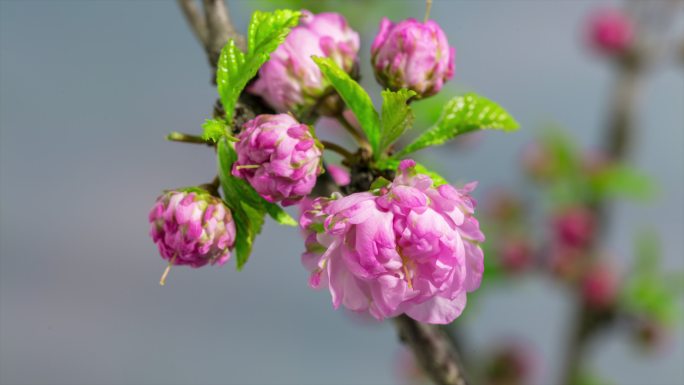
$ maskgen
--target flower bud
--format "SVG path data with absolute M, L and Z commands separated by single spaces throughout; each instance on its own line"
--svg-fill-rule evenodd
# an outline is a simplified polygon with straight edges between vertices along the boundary
M 315 15 L 303 10 L 300 24 L 291 31 L 284 42 L 271 55 L 270 60 L 260 68 L 258 78 L 248 90 L 250 92 L 261 97 L 278 112 L 299 112 L 303 109 L 315 105 L 320 98 L 324 96 L 329 85 L 310 56 L 327 57 L 332 58 L 341 68 L 350 74 L 358 62 L 357 56 L 360 43 L 359 34 L 349 27 L 344 17 L 336 13 L 323 13 Z
M 633 23 L 629 16 L 618 9 L 603 9 L 596 12 L 590 16 L 588 28 L 590 43 L 599 53 L 610 55 L 622 53 L 626 51 L 633 43 Z
M 553 220 L 553 224 L 555 232 L 556 239 L 561 245 L 572 248 L 583 248 L 589 246 L 594 239 L 597 228 L 596 219 L 594 213 L 586 207 L 571 207 L 557 214 Z
M 404 88 L 416 91 L 418 98 L 424 98 L 435 94 L 440 91 L 446 81 L 452 78 L 454 74 L 455 49 L 449 46 L 446 36 L 437 23 L 431 20 L 422 23 L 414 19 L 408 19 L 395 24 L 385 17 L 381 22 L 379 31 L 371 47 L 371 59 L 376 78 L 382 86 L 395 91 Z
M 236 234 L 235 225 L 230 211 L 221 200 L 198 188 L 167 192 L 159 197 L 149 214 L 150 230 L 150 235 L 156 244 L 163 259 L 169 261 L 169 265 L 188 265 L 195 268 L 210 264 L 224 264 L 230 257 L 230 251 L 234 245 Z
M 329 288 L 335 309 L 341 305 L 353 311 L 368 312 L 378 320 L 404 313 L 418 321 L 430 323 L 449 323 L 461 314 L 466 304 L 466 293 L 479 288 L 484 267 L 483 254 L 479 244 L 484 237 L 474 216 L 475 201 L 469 195 L 476 185 L 470 184 L 460 190 L 447 185 L 435 186 L 428 176 L 416 173 L 413 160 L 401 162 L 398 175 L 390 185 L 378 191 L 355 193 L 348 196 L 315 200 L 317 206 L 305 212 L 300 223 L 307 236 L 307 252 L 303 257 L 304 264 L 312 273 L 311 283 Z M 311 245 L 317 246 L 314 253 L 310 253 Z
M 263 114 L 246 123 L 238 136 L 239 142 L 236 143 L 237 160 L 233 165 L 232 174 L 248 181 L 263 198 L 270 202 L 280 202 L 285 206 L 294 204 L 312 191 L 318 175 L 322 172 L 321 161 L 322 152 L 320 146 L 314 138 L 307 125 L 301 124 L 288 114 L 269 115 Z
M 609 309 L 614 305 L 617 299 L 619 282 L 616 272 L 611 266 L 599 265 L 590 267 L 585 274 L 581 283 L 583 300 L 587 305 L 595 309 Z

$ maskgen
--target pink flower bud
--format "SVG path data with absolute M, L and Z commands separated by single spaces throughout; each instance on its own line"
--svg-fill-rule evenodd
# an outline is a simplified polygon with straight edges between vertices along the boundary
M 323 96 L 329 84 L 324 79 L 318 67 L 310 56 L 327 57 L 332 58 L 344 71 L 351 72 L 358 60 L 357 56 L 360 43 L 359 34 L 349 27 L 344 17 L 336 13 L 323 13 L 315 15 L 307 11 L 303 11 L 299 26 L 293 28 L 285 41 L 272 54 L 270 60 L 260 68 L 259 76 L 248 91 L 263 98 L 273 108 L 279 112 L 299 112 L 302 108 L 311 107 Z
M 589 19 L 588 29 L 590 44 L 600 53 L 611 55 L 621 53 L 628 49 L 633 43 L 633 24 L 629 16 L 618 9 L 602 9 L 594 12 Z
M 160 196 L 149 214 L 150 230 L 150 235 L 158 247 L 162 258 L 169 261 L 171 265 L 188 265 L 195 268 L 203 266 L 209 263 L 223 265 L 230 257 L 230 251 L 234 244 L 236 234 L 235 225 L 230 211 L 221 200 L 199 189 L 190 189 L 186 191 L 170 191 Z
M 501 265 L 506 272 L 511 273 L 519 273 L 530 267 L 533 261 L 533 251 L 529 241 L 524 238 L 512 238 L 504 240 L 499 251 Z
M 596 309 L 606 309 L 612 307 L 617 299 L 619 283 L 618 277 L 615 271 L 611 266 L 598 265 L 590 268 L 583 277 L 581 285 L 583 298 L 586 304 Z
M 379 320 L 404 313 L 418 321 L 432 323 L 449 323 L 461 314 L 466 304 L 466 293 L 479 288 L 484 267 L 483 254 L 479 244 L 485 239 L 474 216 L 475 202 L 469 195 L 476 185 L 470 183 L 460 190 L 447 185 L 436 187 L 428 176 L 415 173 L 413 161 L 403 161 L 393 182 L 376 195 L 371 192 L 356 193 L 345 197 L 336 196 L 330 199 L 316 199 L 312 208 L 304 213 L 300 222 L 307 236 L 307 251 L 302 258 L 304 264 L 312 273 L 311 286 L 328 286 L 335 307 L 343 306 L 351 310 L 369 313 Z
M 382 86 L 394 90 L 405 88 L 415 91 L 420 99 L 436 94 L 443 87 L 444 83 L 453 77 L 455 68 L 455 49 L 449 46 L 446 36 L 437 23 L 431 20 L 422 23 L 414 19 L 408 19 L 395 24 L 385 17 L 381 22 L 379 31 L 371 46 L 372 62 L 376 78 Z
M 562 245 L 573 248 L 583 248 L 588 246 L 593 241 L 595 234 L 597 225 L 595 216 L 593 212 L 587 208 L 583 207 L 571 207 L 557 214 L 553 220 L 556 240 Z
M 349 171 L 342 167 L 338 166 L 334 164 L 327 164 L 327 170 L 333 179 L 336 184 L 340 186 L 345 186 L 349 184 L 351 180 L 351 177 Z
M 239 142 L 234 146 L 238 157 L 233 166 L 232 174 L 248 181 L 263 198 L 270 202 L 280 202 L 285 206 L 294 204 L 312 191 L 318 175 L 322 172 L 321 161 L 322 152 L 320 146 L 314 138 L 307 125 L 301 124 L 288 114 L 269 115 L 263 114 L 246 123 L 238 136 Z

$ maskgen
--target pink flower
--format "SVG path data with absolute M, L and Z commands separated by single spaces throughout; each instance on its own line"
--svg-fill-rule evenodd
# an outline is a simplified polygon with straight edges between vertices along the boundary
M 214 197 L 205 191 L 197 188 L 186 191 L 170 191 L 160 196 L 149 214 L 150 228 L 150 235 L 158 247 L 162 258 L 174 265 L 188 265 L 195 268 L 203 266 L 209 263 L 223 265 L 230 257 L 230 251 L 234 244 L 236 234 L 235 225 L 230 211 L 219 198 Z
M 285 40 L 271 56 L 270 60 L 261 67 L 258 78 L 248 91 L 261 97 L 278 112 L 298 112 L 303 108 L 313 106 L 324 94 L 329 85 L 310 56 L 327 57 L 331 58 L 347 72 L 351 72 L 358 60 L 357 56 L 360 43 L 359 34 L 349 27 L 344 17 L 336 13 L 323 13 L 315 15 L 303 10 L 300 25 L 294 28 Z
M 530 267 L 533 261 L 533 253 L 532 246 L 526 238 L 512 237 L 508 239 L 505 239 L 500 248 L 499 253 L 501 260 L 501 265 L 506 272 L 511 273 L 519 273 Z
M 604 309 L 609 308 L 614 304 L 617 299 L 619 282 L 616 272 L 611 266 L 597 265 L 590 268 L 585 274 L 582 281 L 582 292 L 585 303 L 594 308 L 599 309 Z
M 385 17 L 381 22 L 379 31 L 371 46 L 372 62 L 375 72 L 376 79 L 385 87 L 394 90 L 406 88 L 417 92 L 419 98 L 433 95 L 440 91 L 446 81 L 453 77 L 455 69 L 455 49 L 449 46 L 446 36 L 437 23 L 431 20 L 422 23 L 414 19 L 408 19 L 395 24 Z
M 629 16 L 618 9 L 604 9 L 596 11 L 590 16 L 588 28 L 590 43 L 598 52 L 606 54 L 614 54 L 621 53 L 628 49 L 633 43 L 633 24 Z
M 555 215 L 553 222 L 556 240 L 563 246 L 574 248 L 583 248 L 589 246 L 594 239 L 597 225 L 595 217 L 593 212 L 587 208 L 583 207 L 571 207 Z
M 466 293 L 479 288 L 484 267 L 483 254 L 479 244 L 485 239 L 474 216 L 475 201 L 469 195 L 476 185 L 470 184 L 459 190 L 447 185 L 436 187 L 428 176 L 415 173 L 413 161 L 408 160 L 401 163 L 398 176 L 389 186 L 378 191 L 356 193 L 345 197 L 317 198 L 310 209 L 304 212 L 299 223 L 306 235 L 307 252 L 302 256 L 303 265 L 312 272 L 310 283 L 312 287 L 328 287 L 335 309 L 341 305 L 351 310 L 362 312 L 367 311 L 378 320 L 404 313 L 418 321 L 443 324 L 451 322 L 460 315 L 466 304 Z
M 318 175 L 322 172 L 321 162 L 322 150 L 305 124 L 301 124 L 288 114 L 269 115 L 263 114 L 246 123 L 238 136 L 239 141 L 235 144 L 238 159 L 233 165 L 232 174 L 248 181 L 263 198 L 270 202 L 280 202 L 285 206 L 294 204 L 312 191 Z

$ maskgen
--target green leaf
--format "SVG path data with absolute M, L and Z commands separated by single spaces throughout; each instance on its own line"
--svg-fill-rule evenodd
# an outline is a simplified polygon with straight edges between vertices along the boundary
M 280 224 L 290 226 L 298 226 L 298 222 L 293 218 L 284 210 L 276 204 L 268 202 L 265 202 L 265 208 L 268 214 L 275 220 Z
M 438 122 L 395 156 L 399 157 L 430 146 L 440 145 L 461 134 L 483 129 L 496 129 L 506 131 L 514 131 L 520 126 L 504 109 L 494 102 L 476 94 L 470 93 L 452 99 L 444 106 L 442 114 Z
M 369 143 L 374 154 L 380 154 L 380 120 L 370 97 L 362 87 L 343 70 L 331 58 L 315 57 L 311 57 L 316 63 L 324 76 L 331 84 L 338 93 L 345 103 L 352 111 L 356 117 Z
M 226 126 L 224 120 L 207 119 L 202 126 L 203 130 L 202 139 L 209 140 L 214 142 L 218 142 L 218 140 L 226 134 Z
M 263 199 L 242 179 L 234 177 L 231 173 L 232 165 L 237 157 L 233 147 L 225 140 L 219 140 L 217 149 L 219 177 L 224 195 L 224 201 L 231 210 L 237 229 L 235 251 L 238 271 L 242 268 L 247 261 L 252 250 L 253 241 L 260 232 L 264 221 L 265 209 L 262 203 Z
M 624 197 L 632 199 L 643 200 L 647 199 L 653 196 L 655 188 L 650 178 L 646 175 L 630 167 L 621 165 L 615 165 L 600 172 L 592 178 L 591 183 L 594 191 L 599 198 L 605 199 L 619 197 Z
M 273 12 L 254 12 L 248 30 L 247 53 L 242 52 L 237 46 L 234 40 L 229 40 L 222 50 L 217 65 L 217 89 L 226 113 L 226 120 L 231 123 L 236 103 L 240 95 L 249 81 L 255 76 L 261 66 L 269 59 L 270 55 L 285 39 L 291 28 L 297 25 L 301 12 L 289 10 L 277 10 Z
M 414 119 L 414 115 L 411 108 L 407 102 L 417 93 L 411 90 L 402 89 L 396 92 L 386 90 L 382 92 L 383 102 L 381 116 L 381 128 L 380 151 L 384 151 L 402 135 L 406 130 L 412 126 Z M 376 153 L 376 157 L 380 155 L 380 153 Z
M 439 174 L 429 169 L 423 165 L 416 162 L 416 163 L 414 168 L 416 172 L 429 176 L 432 180 L 435 187 L 445 184 L 449 184 L 447 180 Z M 399 165 L 400 160 L 394 159 L 383 159 L 375 163 L 376 167 L 381 170 L 389 170 L 396 171 Z

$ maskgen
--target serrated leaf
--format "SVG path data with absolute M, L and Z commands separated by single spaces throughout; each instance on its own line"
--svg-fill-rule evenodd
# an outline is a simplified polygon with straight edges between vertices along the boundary
M 218 140 L 226 134 L 226 126 L 224 120 L 207 119 L 202 126 L 203 130 L 202 139 L 209 140 L 214 142 L 218 142 Z
M 407 103 L 416 94 L 413 90 L 402 89 L 396 92 L 386 90 L 382 92 L 383 103 L 381 114 L 381 128 L 380 151 L 384 151 L 402 135 L 406 130 L 412 126 L 414 119 L 414 115 L 411 108 Z
M 262 203 L 263 199 L 242 179 L 235 177 L 231 173 L 232 165 L 237 157 L 235 151 L 226 140 L 222 139 L 218 143 L 217 152 L 219 177 L 224 196 L 224 201 L 231 210 L 237 229 L 235 248 L 236 261 L 238 270 L 242 268 L 250 256 L 254 239 L 260 232 L 264 221 L 265 209 Z
M 265 208 L 268 214 L 275 220 L 280 224 L 290 226 L 294 226 L 294 227 L 298 226 L 298 222 L 293 218 L 284 210 L 276 204 L 268 202 L 265 202 Z
M 451 99 L 444 107 L 442 114 L 437 123 L 396 155 L 397 157 L 405 155 L 430 146 L 440 145 L 461 134 L 483 129 L 496 129 L 506 131 L 513 131 L 519 127 L 518 123 L 500 106 L 494 102 L 476 94 L 471 93 Z
M 320 69 L 323 75 L 331 84 L 338 93 L 345 103 L 352 111 L 356 117 L 369 143 L 374 154 L 380 153 L 380 119 L 370 97 L 362 87 L 343 70 L 331 58 L 315 57 L 311 57 Z
M 273 12 L 254 12 L 248 30 L 247 54 L 243 53 L 232 39 L 223 47 L 217 65 L 217 77 L 216 81 L 219 94 L 226 113 L 226 120 L 231 123 L 236 103 L 240 95 L 249 81 L 255 76 L 261 66 L 269 59 L 270 55 L 285 39 L 291 28 L 297 25 L 301 12 L 289 10 L 277 10 Z

